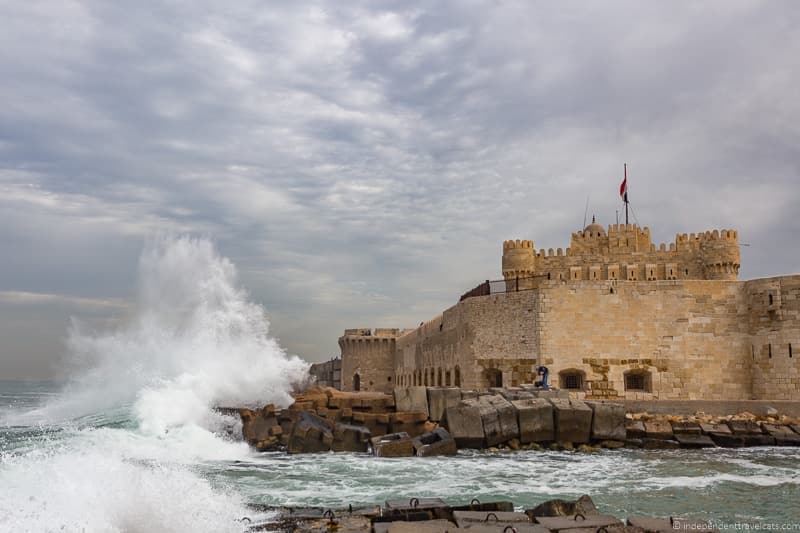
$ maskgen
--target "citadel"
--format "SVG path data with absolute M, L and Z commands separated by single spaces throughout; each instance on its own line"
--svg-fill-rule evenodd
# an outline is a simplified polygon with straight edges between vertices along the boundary
M 649 228 L 631 224 L 614 224 L 606 229 L 594 222 L 573 235 L 567 249 L 537 250 L 531 240 L 505 240 L 502 250 L 502 282 L 485 282 L 463 295 L 458 303 L 413 329 L 347 329 L 341 337 L 341 389 L 391 392 L 394 387 L 425 386 L 456 386 L 477 390 L 535 382 L 537 365 L 548 366 L 552 384 L 580 398 L 614 399 L 725 400 L 800 400 L 800 357 L 795 353 L 800 345 L 800 274 L 744 281 L 739 280 L 740 255 L 737 231 L 726 230 L 677 235 L 671 244 L 653 245 Z

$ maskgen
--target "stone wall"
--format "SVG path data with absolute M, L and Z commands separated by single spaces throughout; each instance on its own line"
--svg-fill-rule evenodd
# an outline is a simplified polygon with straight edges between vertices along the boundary
M 341 389 L 341 376 L 342 362 L 341 358 L 334 358 L 328 361 L 312 364 L 309 371 L 310 375 L 315 378 L 315 384 L 321 387 L 332 387 L 336 389 Z

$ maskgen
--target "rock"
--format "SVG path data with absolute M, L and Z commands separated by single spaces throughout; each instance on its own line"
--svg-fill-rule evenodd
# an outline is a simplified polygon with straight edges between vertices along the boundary
M 680 449 L 680 443 L 675 440 L 669 440 L 657 438 L 645 438 L 642 442 L 642 449 Z
M 557 444 L 560 450 L 565 451 L 573 451 L 575 450 L 574 445 L 572 442 L 566 441 L 558 441 Z
M 790 426 L 793 431 L 799 434 L 800 434 L 800 424 L 791 424 Z
M 298 420 L 294 425 L 288 439 L 287 450 L 289 454 L 308 453 L 314 453 L 330 450 L 333 442 L 333 424 L 329 421 L 318 416 L 307 412 L 300 412 L 300 416 Z
M 700 435 L 702 432 L 701 428 L 699 424 L 695 422 L 689 422 L 680 421 L 671 423 L 672 431 L 675 434 L 691 434 Z
M 511 439 L 508 443 L 509 448 L 516 451 L 520 449 L 520 443 L 519 439 L 514 438 L 516 439 Z
M 644 422 L 637 420 L 626 420 L 626 438 L 631 439 L 629 438 L 639 439 L 644 438 L 646 434 L 645 429 Z
M 449 433 L 443 428 L 439 428 L 431 432 L 418 436 L 413 439 L 413 445 L 416 455 L 420 457 L 450 455 L 455 455 L 457 452 L 457 446 L 455 441 Z
M 395 406 L 397 411 L 412 412 L 424 412 L 427 418 L 429 414 L 427 388 L 423 386 L 413 386 L 411 387 L 395 387 L 394 392 Z
M 727 422 L 727 425 L 734 435 L 757 435 L 764 434 L 759 424 L 751 419 L 732 419 Z
M 442 424 L 448 431 L 456 442 L 458 448 L 468 448 L 479 449 L 484 447 L 485 438 L 479 409 L 473 404 L 468 404 L 463 402 L 459 406 L 447 408 Z
M 519 429 L 516 411 L 511 403 L 506 400 L 501 396 L 487 395 L 478 398 L 477 402 L 481 414 L 486 442 L 488 446 L 504 443 L 515 438 L 519 438 Z
M 625 440 L 625 447 L 628 448 L 641 448 L 643 444 L 643 439 L 638 438 L 630 439 L 630 438 Z
M 389 431 L 393 433 L 407 432 L 412 437 L 425 433 L 425 424 L 427 420 L 427 414 L 420 411 L 418 412 L 403 412 L 391 413 L 389 416 Z
M 624 447 L 627 444 L 623 441 L 615 440 L 605 440 L 600 443 L 601 447 L 609 449 L 616 449 Z
M 707 435 L 691 433 L 676 433 L 674 436 L 677 441 L 685 448 L 701 448 L 714 447 L 715 445 L 714 441 Z
M 478 395 L 477 391 L 471 390 L 465 390 L 461 389 L 462 400 L 475 399 L 477 399 Z
M 769 416 L 774 416 L 778 415 L 779 411 L 777 409 L 770 407 L 769 406 L 766 410 L 766 414 Z
M 429 417 L 432 421 L 439 422 L 443 418 L 447 408 L 457 406 L 461 400 L 461 390 L 458 388 L 437 388 L 432 387 L 427 389 L 428 406 L 429 412 Z
M 583 495 L 577 499 L 573 501 L 557 499 L 546 501 L 532 509 L 524 511 L 531 519 L 541 517 L 573 516 L 577 514 L 582 514 L 586 516 L 599 514 L 596 507 L 591 498 L 587 495 Z
M 591 438 L 594 440 L 624 440 L 626 437 L 626 430 L 625 407 L 621 404 L 591 401 L 587 401 L 586 404 L 591 408 L 593 413 L 591 425 Z
M 389 426 L 390 414 L 386 413 L 379 413 L 353 412 L 352 414 L 351 421 L 352 425 L 362 426 L 368 429 L 373 437 L 375 436 L 387 434 L 391 432 Z
M 730 427 L 726 424 L 717 424 L 701 423 L 700 426 L 703 433 L 710 434 L 724 434 L 731 435 L 732 433 Z
M 583 453 L 592 453 L 600 451 L 600 447 L 591 446 L 587 444 L 582 444 L 577 447 L 577 451 Z
M 645 434 L 647 439 L 652 439 L 671 440 L 673 436 L 672 426 L 667 422 L 653 420 L 655 421 L 644 422 Z
M 716 445 L 720 447 L 731 448 L 738 448 L 746 446 L 745 440 L 745 436 L 741 435 L 717 434 L 710 434 L 709 436 Z
M 268 437 L 267 439 L 259 441 L 253 445 L 258 452 L 273 451 L 279 449 L 281 445 L 281 440 L 277 437 Z
M 552 404 L 544 399 L 530 399 L 526 400 L 518 400 L 511 402 L 512 406 L 516 410 L 520 433 L 520 441 L 523 443 L 538 442 L 549 442 L 555 440 L 553 409 Z
M 554 408 L 554 415 L 555 437 L 557 441 L 567 441 L 575 443 L 585 443 L 589 442 L 590 438 L 592 415 L 592 410 L 583 402 L 579 400 L 569 400 L 554 398 L 549 400 L 552 404 Z
M 270 432 L 271 428 L 279 424 L 275 412 L 275 406 L 271 404 L 259 410 L 240 409 L 239 414 L 242 421 L 242 434 L 245 441 L 253 447 L 259 442 L 267 440 L 270 436 L 274 436 Z
M 333 440 L 331 449 L 336 452 L 366 452 L 371 438 L 371 434 L 368 428 L 344 424 L 336 424 L 333 433 Z
M 410 436 L 406 433 L 394 433 L 371 438 L 371 443 L 374 455 L 381 457 L 410 457 L 414 455 L 414 445 Z
M 758 446 L 772 446 L 776 445 L 776 439 L 769 435 L 762 434 L 760 435 L 744 435 L 744 440 L 745 446 L 749 447 Z

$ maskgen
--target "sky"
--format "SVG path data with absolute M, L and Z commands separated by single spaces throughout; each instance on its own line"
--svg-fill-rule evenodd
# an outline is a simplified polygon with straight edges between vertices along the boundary
M 581 229 L 586 212 L 604 226 L 615 221 L 623 163 L 628 164 L 630 198 L 638 224 L 650 227 L 655 243 L 672 242 L 676 234 L 735 227 L 743 244 L 740 279 L 800 272 L 800 97 L 800 3 L 791 0 L 645 1 L 573 2 L 480 0 L 156 2 L 56 1 L 4 2 L 0 8 L 0 379 L 58 379 L 68 328 L 73 317 L 107 328 L 124 319 L 136 297 L 137 260 L 146 241 L 162 231 L 208 237 L 236 266 L 250 299 L 266 307 L 273 333 L 289 352 L 315 362 L 339 355 L 337 337 L 349 327 L 412 327 L 456 303 L 459 295 L 486 279 L 499 279 L 503 239 L 533 238 L 536 248 L 568 247 L 571 232 Z

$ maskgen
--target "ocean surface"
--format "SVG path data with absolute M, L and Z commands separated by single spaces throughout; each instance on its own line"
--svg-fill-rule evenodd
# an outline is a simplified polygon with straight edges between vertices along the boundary
M 136 313 L 111 331 L 86 333 L 78 323 L 69 333 L 68 358 L 78 370 L 65 383 L 0 381 L 0 532 L 243 532 L 241 518 L 264 519 L 247 504 L 339 507 L 379 505 L 387 499 L 438 496 L 453 504 L 500 499 L 513 501 L 521 510 L 550 499 L 591 495 L 601 511 L 622 517 L 634 515 L 695 517 L 712 520 L 724 530 L 747 524 L 800 532 L 800 448 L 770 448 L 657 451 L 619 450 L 585 454 L 561 452 L 462 452 L 451 458 L 379 459 L 360 454 L 321 454 L 290 456 L 279 453 L 256 454 L 240 441 L 240 421 L 213 411 L 214 405 L 288 405 L 290 388 L 304 379 L 308 364 L 286 354 L 268 334 L 266 314 L 237 284 L 235 268 L 205 240 L 180 238 L 155 240 L 143 251 L 139 272 L 139 299 Z

